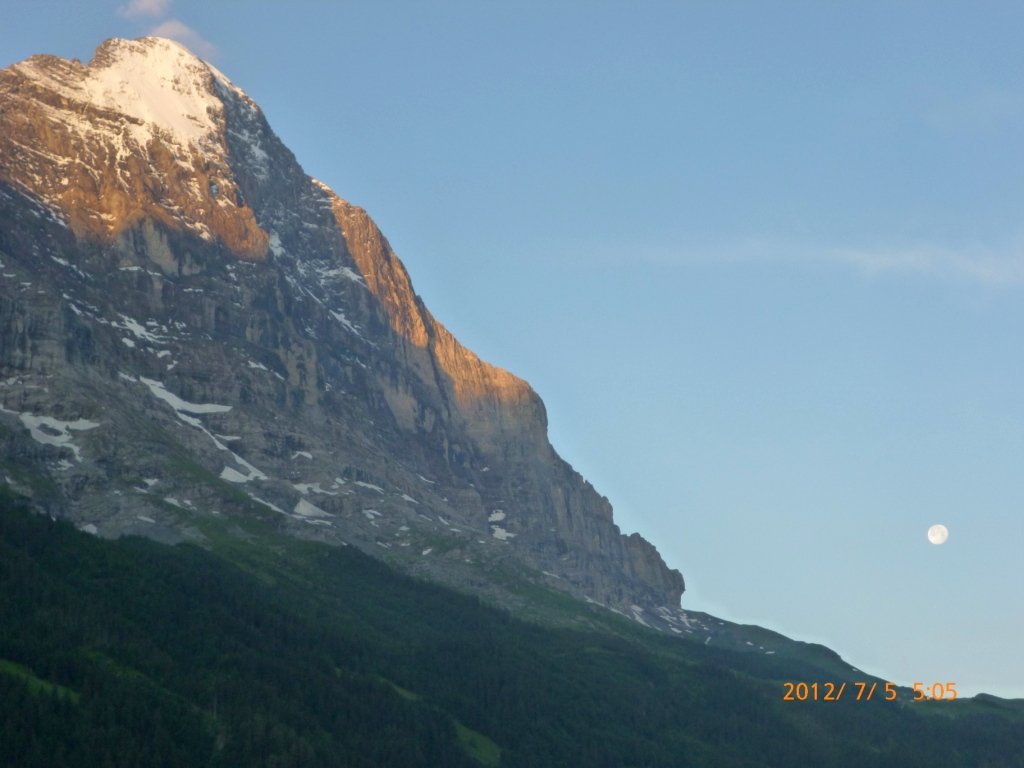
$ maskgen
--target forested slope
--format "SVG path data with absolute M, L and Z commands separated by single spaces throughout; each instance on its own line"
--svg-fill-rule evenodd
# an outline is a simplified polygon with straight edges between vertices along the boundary
M 779 681 L 815 674 L 799 661 L 738 654 L 656 634 L 627 621 L 596 614 L 588 629 L 555 628 L 524 622 L 465 595 L 406 577 L 355 550 L 280 537 L 275 547 L 253 546 L 240 531 L 225 539 L 220 555 L 188 544 L 170 547 L 137 537 L 108 542 L 28 511 L 14 497 L 4 494 L 0 514 L 0 759 L 4 766 L 469 766 L 485 764 L 542 768 L 560 766 L 1024 766 L 1024 724 L 993 715 L 923 716 L 907 707 L 882 703 L 783 703 Z M 247 537 L 273 535 L 253 529 Z

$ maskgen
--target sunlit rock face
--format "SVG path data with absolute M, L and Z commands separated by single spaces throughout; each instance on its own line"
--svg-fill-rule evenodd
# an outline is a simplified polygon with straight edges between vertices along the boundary
M 151 38 L 136 41 L 110 40 L 103 44 L 88 67 L 51 56 L 35 56 L 2 72 L 0 83 L 3 105 L 0 115 L 0 176 L 57 206 L 76 235 L 109 243 L 128 227 L 147 219 L 173 229 L 191 232 L 203 239 L 221 241 L 241 258 L 260 259 L 266 255 L 267 239 L 235 184 L 227 149 L 224 100 L 237 100 L 246 108 L 237 110 L 238 126 L 231 129 L 243 137 L 256 136 L 253 128 L 263 121 L 259 109 L 224 77 L 173 42 Z M 266 172 L 257 162 L 265 155 L 254 137 L 250 146 L 255 172 Z
M 293 535 L 356 545 L 412 571 L 494 594 L 503 568 L 612 606 L 678 606 L 684 582 L 640 536 L 622 537 L 608 502 L 552 450 L 542 401 L 526 382 L 477 358 L 435 320 L 415 293 L 406 270 L 369 216 L 305 174 L 272 131 L 259 108 L 224 76 L 174 42 L 107 40 L 88 65 L 40 55 L 0 72 L 0 435 L 5 479 L 46 507 L 101 535 L 141 534 L 168 541 L 203 540 L 206 521 L 264 517 Z

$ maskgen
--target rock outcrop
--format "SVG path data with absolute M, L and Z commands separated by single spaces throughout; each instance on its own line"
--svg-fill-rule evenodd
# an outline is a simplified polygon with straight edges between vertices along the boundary
M 611 506 L 549 445 L 544 404 L 527 383 L 466 350 L 426 309 L 398 258 L 369 216 L 305 174 L 253 102 L 219 72 L 170 40 L 105 41 L 89 65 L 39 55 L 0 72 L 0 429 L 5 477 L 45 506 L 104 536 L 138 533 L 170 541 L 202 537 L 204 516 L 266 515 L 295 535 L 357 545 L 417 572 L 468 585 L 504 567 L 524 568 L 556 588 L 617 608 L 678 607 L 684 581 L 640 535 L 623 536 L 613 521 Z

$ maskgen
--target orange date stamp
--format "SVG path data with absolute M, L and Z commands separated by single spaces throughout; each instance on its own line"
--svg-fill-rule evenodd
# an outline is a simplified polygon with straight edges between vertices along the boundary
M 850 692 L 847 699 L 853 698 L 857 701 L 871 701 L 877 690 L 879 694 L 878 700 L 891 701 L 897 700 L 898 694 L 896 683 L 884 682 L 884 688 L 878 690 L 879 682 L 860 682 L 835 684 L 831 682 L 818 683 L 792 682 L 783 683 L 784 690 L 783 701 L 839 701 L 850 684 Z M 913 683 L 914 701 L 930 700 L 935 701 L 951 701 L 957 698 L 956 682 L 937 682 L 928 687 L 922 682 Z

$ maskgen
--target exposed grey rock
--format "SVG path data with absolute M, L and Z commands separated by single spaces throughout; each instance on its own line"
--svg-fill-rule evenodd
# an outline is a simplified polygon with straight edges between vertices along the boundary
M 39 56 L 0 72 L 0 434 L 3 470 L 9 480 L 45 507 L 102 536 L 141 534 L 165 541 L 202 540 L 202 517 L 262 516 L 296 536 L 355 545 L 414 571 L 474 589 L 489 590 L 496 567 L 517 563 L 558 589 L 620 609 L 678 607 L 684 581 L 640 535 L 622 536 L 606 499 L 557 455 L 548 441 L 545 405 L 526 382 L 477 358 L 433 318 L 413 289 L 407 272 L 369 216 L 305 174 L 253 102 L 214 70 L 169 40 L 106 41 L 88 66 Z

